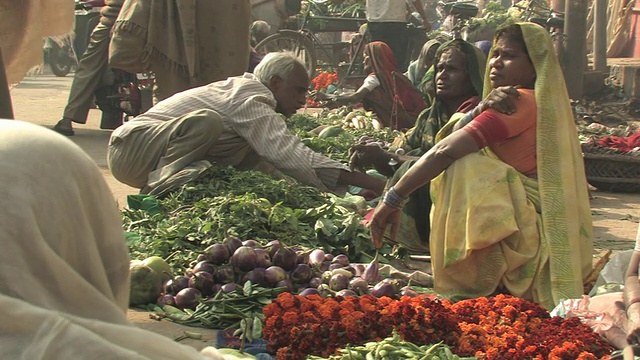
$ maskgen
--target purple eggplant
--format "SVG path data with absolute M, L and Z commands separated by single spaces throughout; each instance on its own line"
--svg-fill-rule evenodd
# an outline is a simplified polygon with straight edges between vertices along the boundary
M 372 295 L 379 298 L 384 296 L 392 298 L 394 298 L 396 294 L 396 290 L 393 284 L 389 282 L 386 282 L 382 281 L 375 285 L 371 291 Z
M 349 259 L 347 255 L 343 254 L 339 254 L 332 259 L 332 263 L 337 263 L 344 267 L 345 266 L 349 265 Z
M 379 254 L 376 250 L 376 254 L 373 260 L 366 267 L 364 272 L 362 276 L 362 278 L 370 284 L 372 284 L 378 281 L 379 281 L 379 267 L 378 258 Z

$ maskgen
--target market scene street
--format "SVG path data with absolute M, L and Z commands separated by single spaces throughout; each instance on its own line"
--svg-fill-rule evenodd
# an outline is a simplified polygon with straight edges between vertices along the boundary
M 3 206 L 0 233 L 7 250 L 0 257 L 0 300 L 6 320 L 0 326 L 0 357 L 10 359 L 83 359 L 87 358 L 317 360 L 378 359 L 640 359 L 640 30 L 640 0 L 587 1 L 553 0 L 494 1 L 372 0 L 232 0 L 216 4 L 193 0 L 75 0 L 54 0 L 45 8 L 0 4 L 0 16 L 29 28 L 22 39 L 0 26 L 0 57 L 6 76 L 0 79 L 0 119 L 0 160 Z M 32 25 L 45 11 L 52 14 L 41 26 Z

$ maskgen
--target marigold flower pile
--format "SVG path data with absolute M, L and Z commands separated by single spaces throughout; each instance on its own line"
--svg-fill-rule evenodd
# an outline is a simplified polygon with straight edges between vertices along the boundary
M 397 301 L 386 297 L 378 298 L 372 296 L 324 298 L 318 295 L 304 296 L 282 293 L 275 301 L 264 308 L 265 317 L 263 335 L 268 342 L 268 350 L 276 355 L 276 359 L 304 359 L 309 354 L 328 357 L 347 345 L 360 345 L 370 341 L 378 341 L 390 335 L 394 329 L 404 340 L 420 345 L 433 344 L 443 340 L 459 356 L 474 356 L 482 359 L 509 360 L 528 359 L 574 360 L 607 359 L 613 348 L 577 318 L 564 319 L 557 317 L 551 318 L 546 310 L 537 304 L 518 298 L 506 295 L 461 301 L 454 304 L 431 295 L 404 297 Z
M 335 73 L 324 71 L 320 71 L 316 77 L 312 79 L 313 90 L 321 90 L 326 89 L 332 84 L 337 83 L 338 79 L 337 73 Z
M 338 77 L 337 73 L 325 71 L 318 69 L 319 74 L 311 80 L 312 85 L 314 90 L 318 91 L 322 90 L 326 90 L 329 86 L 338 82 Z M 318 106 L 319 103 L 310 98 L 306 101 L 309 106 Z

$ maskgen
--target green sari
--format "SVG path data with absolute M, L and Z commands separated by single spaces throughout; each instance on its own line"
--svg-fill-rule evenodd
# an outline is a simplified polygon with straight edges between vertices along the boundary
M 435 143 L 436 135 L 443 126 L 448 123 L 451 117 L 455 118 L 473 109 L 478 103 L 481 98 L 474 96 L 463 103 L 457 110 L 456 114 L 448 114 L 443 103 L 436 98 L 430 108 L 424 110 L 417 119 L 415 126 L 405 134 L 401 134 L 394 142 L 392 149 L 403 149 L 407 155 L 420 156 L 428 151 Z M 429 183 L 421 188 L 417 189 L 410 197 L 408 202 L 403 209 L 402 219 L 399 234 L 397 238 L 398 244 L 404 248 L 410 253 L 422 254 L 429 253 L 429 241 L 430 225 L 425 215 L 429 213 L 431 206 Z M 470 43 L 457 39 L 445 43 L 438 48 L 436 59 L 447 49 L 453 46 L 458 47 L 467 57 L 466 70 L 469 75 L 474 88 L 478 94 L 482 93 L 484 72 L 486 59 L 483 53 Z M 404 163 L 397 169 L 386 185 L 389 187 L 396 183 L 416 161 L 409 161 Z

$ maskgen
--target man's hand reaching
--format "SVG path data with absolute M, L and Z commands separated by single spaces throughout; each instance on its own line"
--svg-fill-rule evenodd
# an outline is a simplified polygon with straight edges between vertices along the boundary
M 516 87 L 512 86 L 502 86 L 492 90 L 486 98 L 481 103 L 480 112 L 490 108 L 498 112 L 509 115 L 514 113 L 516 110 L 512 97 L 517 98 L 521 97 Z
M 389 160 L 391 159 L 392 155 L 376 143 L 371 143 L 367 144 L 359 144 L 352 146 L 349 150 L 350 159 L 349 162 L 349 166 L 352 171 L 355 170 L 365 171 L 370 168 L 373 167 L 379 172 L 386 176 L 390 176 L 393 175 L 393 170 L 389 164 Z

